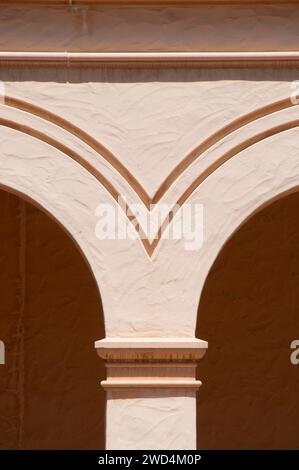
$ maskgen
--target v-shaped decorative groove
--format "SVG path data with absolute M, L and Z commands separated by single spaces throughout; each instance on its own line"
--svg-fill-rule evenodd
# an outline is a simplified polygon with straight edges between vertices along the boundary
M 197 187 L 211 174 L 225 162 L 240 152 L 267 138 L 285 131 L 299 126 L 299 119 L 297 119 L 280 125 L 258 134 L 239 144 L 227 152 L 213 164 L 208 167 L 204 172 L 200 174 L 186 190 L 174 205 L 172 210 L 164 220 L 159 229 L 156 237 L 152 243 L 146 238 L 144 233 L 138 225 L 134 225 L 141 241 L 150 259 L 151 258 L 161 238 L 164 231 L 171 222 L 176 212 L 175 209 L 176 206 L 182 206 Z M 121 196 L 109 181 L 91 165 L 87 162 L 78 154 L 63 144 L 33 128 L 0 117 L 0 125 L 8 127 L 32 136 L 44 142 L 57 149 L 63 153 L 69 156 L 80 164 L 95 177 L 107 190 L 114 199 L 118 202 Z M 127 215 L 129 207 L 126 204 L 124 208 Z M 130 221 L 136 221 L 136 218 L 128 216 Z
M 224 138 L 235 131 L 259 119 L 287 108 L 295 106 L 291 101 L 290 97 L 265 106 L 244 115 L 232 121 L 228 124 L 211 135 L 196 147 L 174 168 L 161 185 L 155 194 L 151 201 L 152 205 L 158 203 L 171 186 L 188 167 L 193 163 L 205 152 L 218 143 Z
M 7 127 L 31 136 L 55 148 L 68 156 L 78 163 L 97 179 L 113 198 L 118 203 L 122 196 L 108 180 L 97 170 L 76 152 L 60 142 L 33 128 L 17 122 L 0 117 L 0 126 Z M 151 249 L 152 245 L 149 241 L 139 225 L 135 223 L 134 226 L 140 238 L 142 244 L 149 257 L 151 257 L 153 252 Z M 126 215 L 130 213 L 128 205 L 124 202 L 124 209 Z M 136 218 L 132 216 L 128 215 L 129 222 L 136 222 Z
M 106 160 L 126 181 L 133 189 L 148 209 L 150 205 L 150 198 L 139 182 L 123 164 L 119 160 L 115 155 L 102 144 L 80 128 L 63 118 L 45 109 L 19 99 L 5 95 L 5 105 L 9 106 L 34 115 L 47 121 L 63 129 L 79 139 L 88 145 Z
M 262 132 L 254 136 L 239 144 L 224 154 L 215 162 L 208 167 L 198 176 L 179 198 L 173 208 L 177 206 L 181 207 L 191 195 L 198 187 L 202 183 L 216 170 L 224 163 L 244 150 L 245 150 L 257 143 L 268 138 L 294 128 L 299 127 L 299 119 L 298 119 L 277 126 L 268 130 Z M 164 231 L 174 218 L 175 213 L 173 209 L 169 214 L 168 218 L 166 218 L 159 229 L 157 237 L 150 246 L 150 257 L 151 257 Z
M 119 202 L 121 195 L 102 173 L 97 170 L 76 152 L 60 142 L 33 128 L 17 122 L 0 117 L 0 126 L 2 126 L 13 129 L 33 137 L 55 148 L 68 156 L 78 163 L 99 181 L 117 203 Z M 149 256 L 149 244 L 148 240 L 144 238 L 144 234 L 142 234 L 143 238 L 140 236 L 140 240 Z M 129 214 L 129 207 L 125 202 L 124 207 L 125 213 Z M 136 219 L 128 217 L 131 222 Z M 136 230 L 138 230 L 138 226 L 136 224 Z M 141 231 L 137 233 L 142 233 Z
M 180 164 L 171 172 L 152 199 L 148 195 L 139 183 L 111 152 L 86 133 L 64 119 L 57 116 L 36 106 L 11 97 L 6 97 L 5 104 L 30 113 L 47 120 L 80 138 L 98 152 L 100 148 L 104 151 L 103 157 L 125 178 L 127 182 L 135 191 L 148 209 L 150 209 L 150 204 L 157 204 L 170 187 L 187 168 L 204 152 L 228 135 L 249 123 L 278 111 L 294 106 L 289 99 L 281 100 L 240 117 L 209 137 L 184 158 Z M 245 149 L 266 138 L 292 128 L 299 126 L 299 120 L 293 120 L 258 134 L 231 149 L 199 175 L 185 191 L 174 205 L 174 207 L 183 205 L 195 189 L 214 171 L 226 161 Z M 82 165 L 88 171 L 101 183 L 117 202 L 121 196 L 111 183 L 97 170 L 77 153 L 58 141 L 35 129 L 0 117 L 0 125 L 6 126 L 25 133 L 45 142 L 66 154 Z M 140 239 L 149 257 L 151 258 L 161 238 L 164 231 L 171 222 L 175 214 L 174 208 L 161 225 L 153 242 L 149 241 L 138 224 L 134 224 Z M 127 216 L 131 222 L 136 221 L 135 217 Z M 126 204 L 125 209 L 128 214 L 128 208 Z M 141 187 L 142 197 L 139 191 Z M 128 179 L 129 174 L 132 178 Z
M 171 186 L 191 164 L 197 160 L 201 155 L 230 134 L 248 124 L 274 113 L 296 105 L 291 102 L 290 97 L 259 108 L 236 119 L 214 133 L 197 146 L 173 169 L 160 186 L 152 198 L 149 195 L 138 181 L 113 153 L 97 140 L 80 128 L 63 118 L 45 109 L 35 105 L 13 97 L 5 96 L 5 103 L 6 105 L 37 116 L 58 126 L 80 139 L 94 150 L 100 155 L 121 175 L 137 194 L 148 210 L 150 211 L 152 204 L 157 204 L 163 197 Z
M 71 149 L 65 145 L 53 138 L 29 126 L 24 125 L 11 120 L 0 117 L 0 125 L 10 128 L 31 136 L 37 139 L 46 143 L 72 158 L 75 161 L 85 168 L 89 173 L 96 177 L 116 201 L 120 195 L 110 182 L 97 170 L 89 163 L 76 152 Z

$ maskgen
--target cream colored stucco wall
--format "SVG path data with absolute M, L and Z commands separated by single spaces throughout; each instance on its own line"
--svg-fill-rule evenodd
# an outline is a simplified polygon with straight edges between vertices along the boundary
M 43 82 L 33 81 L 33 70 L 5 70 L 6 94 L 33 104 L 64 118 L 90 134 L 113 153 L 138 181 L 149 195 L 153 196 L 165 178 L 182 159 L 208 137 L 232 121 L 267 105 L 287 98 L 292 91 L 291 84 L 297 77 L 297 70 L 229 71 L 178 70 L 174 71 L 76 70 L 70 72 L 68 83 L 62 81 L 63 70 L 43 71 Z M 193 336 L 199 295 L 199 276 L 206 277 L 200 259 L 205 258 L 212 247 L 211 238 L 207 239 L 208 248 L 204 248 L 197 253 L 186 252 L 180 242 L 162 241 L 150 259 L 139 241 L 100 242 L 95 236 L 96 219 L 94 212 L 99 203 L 112 201 L 106 190 L 77 163 L 48 144 L 17 131 L 3 127 L 2 151 L 6 152 L 11 165 L 14 154 L 21 173 L 19 177 L 21 186 L 27 185 L 35 199 L 38 189 L 31 183 L 34 176 L 42 184 L 41 175 L 45 180 L 43 186 L 44 198 L 58 204 L 61 217 L 77 226 L 80 237 L 84 236 L 88 249 L 93 251 L 92 260 L 103 298 L 108 336 Z M 251 165 L 258 165 L 260 173 L 270 151 L 276 153 L 272 160 L 273 170 L 263 183 L 271 194 L 279 178 L 284 176 L 285 172 L 277 173 L 275 158 L 282 159 L 289 167 L 295 163 L 288 156 L 288 150 L 283 154 L 270 144 L 271 140 L 286 141 L 293 148 L 297 141 L 295 129 L 256 144 L 224 164 L 193 193 L 191 200 L 204 204 L 206 216 L 212 221 L 211 230 L 215 231 L 214 217 L 219 218 L 219 205 L 224 202 L 223 193 L 227 191 L 237 171 L 239 184 L 235 197 L 242 206 L 248 199 L 245 174 L 251 173 Z M 299 118 L 296 105 L 282 110 L 242 127 L 215 145 L 188 168 L 169 189 L 163 200 L 171 203 L 175 202 L 193 180 L 226 151 L 256 134 L 275 126 Z M 4 105 L 1 109 L 3 117 L 39 130 L 74 149 L 97 169 L 130 201 L 138 202 L 139 198 L 124 178 L 93 150 L 77 138 L 42 119 Z M 17 176 L 8 168 L 8 180 L 3 182 L 9 185 Z M 249 196 L 259 203 L 261 197 L 252 191 Z M 248 182 L 261 185 L 253 180 L 260 176 L 258 170 Z M 5 158 L 3 158 L 2 179 L 5 174 Z M 250 159 L 246 158 L 246 151 L 254 156 Z M 226 203 L 224 213 L 228 211 L 230 206 Z M 286 135 L 294 135 L 293 142 Z M 244 182 L 239 182 L 244 171 Z M 260 148 L 267 149 L 262 155 Z M 65 200 L 60 196 L 63 191 Z

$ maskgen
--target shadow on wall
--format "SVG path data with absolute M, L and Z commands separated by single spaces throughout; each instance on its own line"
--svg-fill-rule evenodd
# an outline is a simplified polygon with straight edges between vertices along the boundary
M 1 296 L 0 311 L 0 338 L 5 344 L 5 365 L 0 365 L 0 449 L 104 449 L 104 429 L 105 397 L 99 383 L 104 376 L 104 367 L 97 355 L 93 345 L 94 340 L 104 337 L 103 312 L 97 288 L 89 267 L 73 241 L 59 226 L 39 209 L 17 197 L 4 191 L 0 191 L 0 258 L 1 262 L 0 281 Z
M 299 337 L 299 192 L 278 200 L 255 215 L 242 226 L 227 243 L 219 255 L 207 279 L 199 306 L 197 332 L 197 337 L 210 341 L 206 357 L 199 364 L 197 377 L 204 381 L 198 395 L 198 410 L 197 425 L 199 449 L 299 449 L 298 425 L 299 421 L 299 366 L 292 365 L 290 359 L 291 354 L 290 343 Z

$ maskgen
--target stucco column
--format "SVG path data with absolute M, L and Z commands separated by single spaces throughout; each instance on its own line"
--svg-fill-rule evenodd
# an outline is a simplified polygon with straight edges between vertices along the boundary
M 196 449 L 196 392 L 202 383 L 196 380 L 196 361 L 202 358 L 207 348 L 207 342 L 193 338 L 107 338 L 94 343 L 99 356 L 106 361 L 107 379 L 101 383 L 107 393 L 106 436 L 106 449 Z

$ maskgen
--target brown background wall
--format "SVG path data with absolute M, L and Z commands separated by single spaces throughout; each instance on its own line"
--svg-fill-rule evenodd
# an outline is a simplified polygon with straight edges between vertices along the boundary
M 0 339 L 6 343 L 6 365 L 0 365 L 0 449 L 98 449 L 104 447 L 104 393 L 98 384 L 104 376 L 103 366 L 93 347 L 94 340 L 104 337 L 102 309 L 96 286 L 87 264 L 73 242 L 63 230 L 43 212 L 13 195 L 0 190 L 0 290 L 1 294 L 0 313 Z
M 198 375 L 204 384 L 199 393 L 198 402 L 198 447 L 202 449 L 251 449 L 299 448 L 298 424 L 299 420 L 299 367 L 290 364 L 290 342 L 299 337 L 299 193 L 281 199 L 254 216 L 231 238 L 218 257 L 208 277 L 200 303 L 197 336 L 209 341 L 209 350 L 199 366 Z

